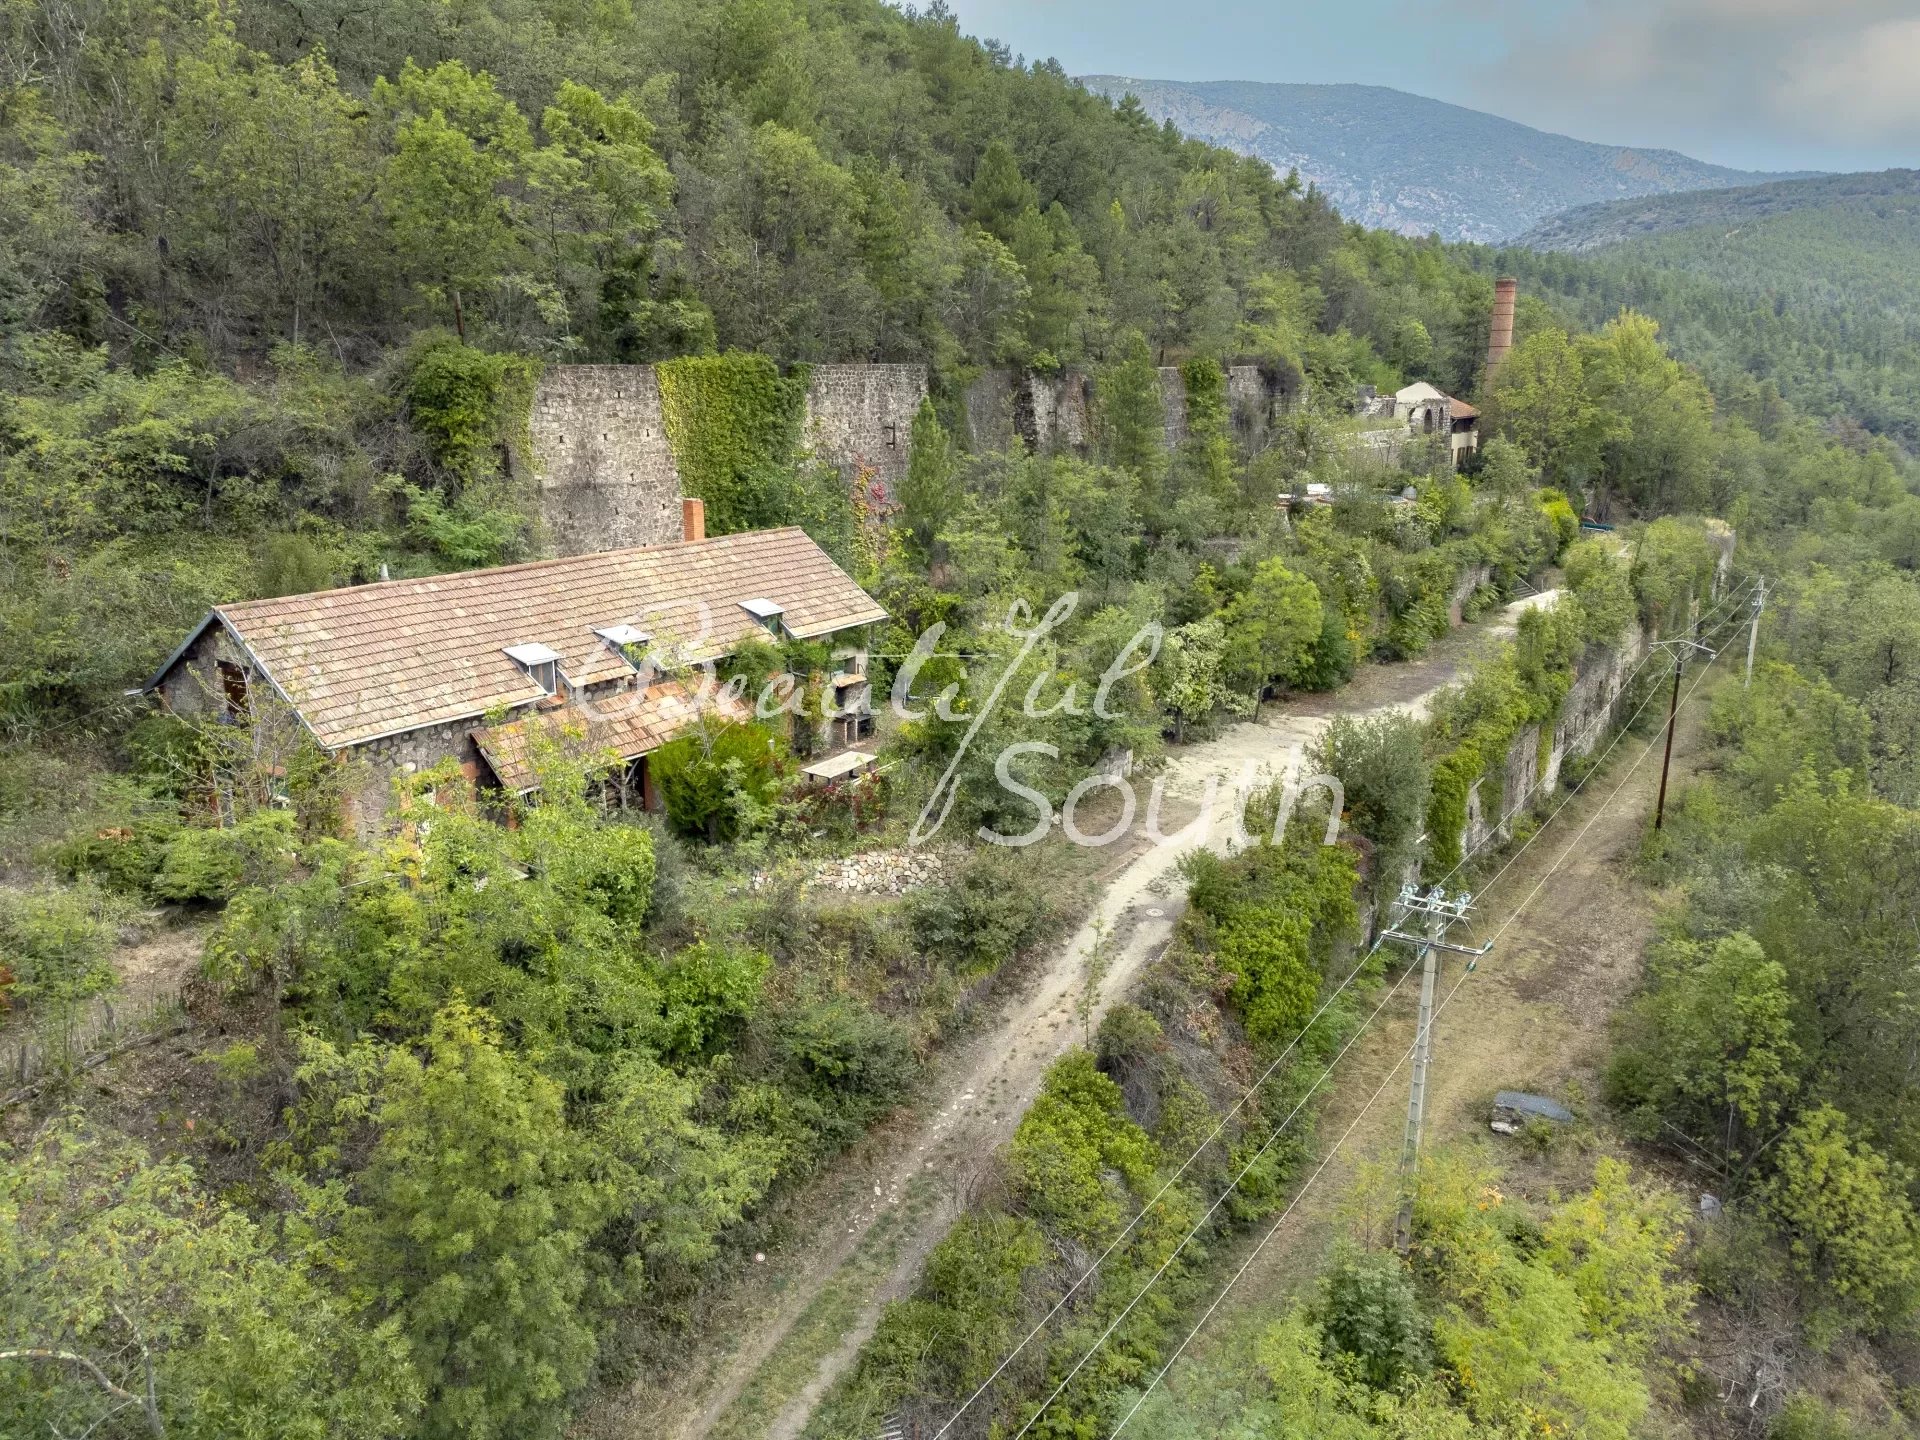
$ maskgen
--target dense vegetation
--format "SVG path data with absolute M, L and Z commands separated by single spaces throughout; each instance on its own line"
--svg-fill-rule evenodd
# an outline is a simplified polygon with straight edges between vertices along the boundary
M 1205 1291 L 1211 1241 L 1282 1203 L 1286 1182 L 1306 1152 L 1300 1130 L 1270 1139 L 1281 1119 L 1308 1097 L 1307 1081 L 1364 1014 L 1364 990 L 1350 990 L 1310 1033 L 1299 1062 L 1232 1110 L 1247 1077 L 1281 1055 L 1313 1013 L 1327 978 L 1349 968 L 1357 924 L 1354 852 L 1317 843 L 1325 816 L 1296 819 L 1288 844 L 1259 846 L 1227 862 L 1202 853 L 1192 874 L 1193 903 L 1175 944 L 1137 988 L 1135 1001 L 1110 1012 L 1091 1045 L 1054 1064 L 984 1191 L 990 1198 L 961 1220 L 931 1255 L 917 1295 L 889 1309 L 856 1374 L 808 1433 L 843 1437 L 870 1435 L 896 1412 L 938 1429 L 991 1377 L 997 1383 L 969 1407 L 952 1434 L 1012 1433 L 1058 1385 L 1066 1384 L 1040 1434 L 1097 1433 L 1123 1386 L 1166 1355 L 1182 1310 Z M 999 1362 L 1058 1305 L 1064 1314 L 996 1378 Z M 1090 1366 L 1074 1363 L 1104 1336 Z
M 1728 1205 L 1728 1219 L 1698 1262 L 1705 1293 L 1729 1343 L 1716 1352 L 1711 1369 L 1729 1391 L 1777 1407 L 1791 1390 L 1817 1385 L 1813 1356 L 1868 1344 L 1891 1376 L 1825 1420 L 1811 1397 L 1783 1413 L 1781 1434 L 1901 1432 L 1892 1418 L 1920 1310 L 1920 1196 L 1908 1057 L 1914 1042 L 1909 987 L 1920 853 L 1920 582 L 1877 558 L 1871 524 L 1784 539 L 1774 556 L 1784 577 L 1751 687 L 1726 686 L 1712 708 L 1713 773 L 1686 790 L 1644 861 L 1650 877 L 1680 896 L 1650 957 L 1646 991 L 1625 1019 L 1606 1087 L 1632 1131 L 1694 1170 Z M 1757 1358 L 1773 1352 L 1791 1356 L 1780 1377 L 1760 1383 Z
M 1920 316 L 1913 299 L 1920 281 L 1920 224 L 1914 171 L 1891 171 L 1876 175 L 1842 176 L 1639 202 L 1569 215 L 1561 227 L 1522 242 L 1539 246 L 1480 257 L 1562 304 L 1580 325 L 1600 324 L 1626 304 L 1658 316 L 1677 354 L 1702 370 L 1716 392 L 1752 411 L 1773 408 L 1783 396 L 1795 409 L 1893 438 L 1908 452 L 1920 447 L 1920 408 L 1911 379 L 1920 360 Z
M 893 845 L 950 769 L 951 835 L 1029 826 L 1033 807 L 993 774 L 1011 742 L 1030 792 L 1055 805 L 1091 767 L 1129 750 L 1138 765 L 1279 693 L 1338 688 L 1360 663 L 1418 657 L 1452 624 L 1563 564 L 1569 591 L 1428 725 L 1337 734 L 1329 760 L 1353 781 L 1347 846 L 1283 842 L 1196 867 L 1182 936 L 1139 994 L 1055 1072 L 1004 1160 L 1004 1193 L 959 1228 L 837 1404 L 862 1426 L 908 1394 L 959 1396 L 1069 1284 L 1063 1259 L 1112 1241 L 1244 1084 L 1314 1013 L 1352 938 L 1361 899 L 1490 783 L 1504 746 L 1553 720 L 1582 647 L 1682 622 L 1710 561 L 1694 522 L 1647 524 L 1631 564 L 1578 534 L 1577 514 L 1717 510 L 1758 531 L 1846 536 L 1780 560 L 1810 566 L 1792 660 L 1848 696 L 1809 785 L 1835 803 L 1911 804 L 1915 742 L 1907 632 L 1920 514 L 1899 453 L 1857 431 L 1834 438 L 1755 387 L 1709 390 L 1636 314 L 1580 335 L 1537 306 L 1489 404 L 1493 439 L 1466 476 L 1423 446 L 1382 464 L 1349 443 L 1348 395 L 1418 376 L 1473 392 L 1491 286 L 1444 248 L 1347 226 L 1318 195 L 960 35 L 952 17 L 855 0 L 657 0 L 586 8 L 529 0 L 462 7 L 17 1 L 0 10 L 0 849 L 0 1008 L 59 1050 L 160 906 L 211 937 L 187 988 L 192 1041 L 134 1056 L 102 1087 L 72 1067 L 7 1112 L 0 1173 L 1 1342 L 60 1353 L 0 1360 L 0 1426 L 10 1433 L 540 1436 L 565 1432 L 583 1398 L 684 1363 L 717 1293 L 783 1225 L 803 1184 L 911 1091 L 937 1045 L 1060 924 L 1078 896 L 1056 852 L 944 854 L 938 883 L 905 896 L 837 896 L 804 883 L 825 856 Z M 718 529 L 801 523 L 887 605 L 879 688 L 934 634 L 888 746 L 889 777 L 824 800 L 787 785 L 808 733 L 708 724 L 660 754 L 661 823 L 604 803 L 603 757 L 544 754 L 539 799 L 508 807 L 448 771 L 407 777 L 377 832 L 347 832 L 339 798 L 356 777 L 285 727 L 188 726 L 125 698 L 210 602 L 520 559 L 543 544 L 524 469 L 528 401 L 543 364 L 659 361 L 669 439 Z M 1841 1105 L 1858 1074 L 1796 1036 L 1793 1131 L 1758 1169 L 1791 1252 L 1795 1157 L 1840 1154 L 1878 1208 L 1870 1238 L 1898 1257 L 1907 1152 L 1897 1116 Z M 935 378 L 897 494 L 813 462 L 796 424 L 807 361 L 924 360 Z M 1014 1416 L 1119 1309 L 1302 1083 L 1291 1067 L 1152 1211 L 993 1406 Z M 970 454 L 954 440 L 964 382 L 991 364 L 1085 368 L 1097 397 L 1086 455 Z M 1507 1345 L 1517 1318 L 1494 1307 L 1463 1321 L 1458 1273 L 1397 1281 L 1359 1261 L 1350 1286 L 1432 1324 L 1437 1368 Z M 1587 1273 L 1449 1210 L 1443 1175 L 1430 1224 L 1516 1296 L 1554 1304 Z M 1093 1427 L 1171 1335 L 1177 1304 L 1132 1311 L 1116 1367 L 1081 1372 L 1060 1414 Z M 1411 1340 L 1403 1376 L 1332 1307 L 1289 1321 L 1273 1365 L 1306 1367 L 1319 1332 L 1362 1354 L 1382 1392 L 1429 1363 Z M 1569 1373 L 1597 1374 L 1667 1329 L 1645 1308 L 1630 1325 L 1559 1313 Z M 1262 431 L 1231 424 L 1222 363 L 1249 358 L 1303 401 Z M 1271 1209 L 1302 1150 L 1298 1135 L 1264 1153 L 1210 1235 Z M 817 701 L 820 646 L 733 656 L 730 679 L 782 674 Z M 1656 1237 L 1666 1218 L 1611 1172 L 1558 1225 L 1611 1205 Z M 1685 824 L 1734 829 L 1774 804 L 1764 788 L 1684 807 Z M 1159 363 L 1178 364 L 1190 437 L 1167 449 Z M 1864 1254 L 1849 1234 L 1809 1261 L 1821 1283 Z M 1046 702 L 1090 694 L 1143 634 L 1105 709 Z M 1634 1103 L 1682 1127 L 1706 1125 L 1656 1085 Z M 1309 1062 L 1353 1023 L 1348 997 L 1299 1052 Z M 1208 1279 L 1198 1247 L 1174 1259 L 1176 1303 Z M 1591 1413 L 1629 1417 L 1638 1393 L 1623 1379 Z M 1632 1295 L 1673 1298 L 1643 1266 Z

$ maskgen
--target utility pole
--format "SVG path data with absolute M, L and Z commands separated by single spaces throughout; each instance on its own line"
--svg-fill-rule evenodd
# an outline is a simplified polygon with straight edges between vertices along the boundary
M 1401 1166 L 1402 1196 L 1395 1229 L 1395 1245 L 1400 1254 L 1406 1254 L 1411 1244 L 1412 1213 L 1425 1106 L 1432 1059 L 1432 1028 L 1439 950 L 1470 955 L 1469 971 L 1491 948 L 1491 943 L 1476 948 L 1452 943 L 1443 938 L 1452 924 L 1466 917 L 1473 901 L 1469 893 L 1449 898 L 1438 885 L 1423 897 L 1413 886 L 1404 886 L 1399 897 L 1403 920 L 1416 912 L 1424 917 L 1425 929 L 1418 933 L 1393 929 L 1386 930 L 1384 937 L 1418 945 L 1422 972 L 1420 1005 L 1412 1061 L 1412 1073 Z
M 1759 625 L 1766 597 L 1766 581 L 1762 576 L 1758 582 L 1752 603 L 1752 614 L 1743 688 L 1750 688 L 1752 679 Z
M 1710 647 L 1690 639 L 1656 642 L 1664 646 L 1672 646 L 1674 653 L 1673 677 L 1663 759 L 1654 826 L 1656 832 L 1662 830 L 1675 731 L 1680 685 L 1686 657 L 1690 650 L 1704 651 L 1710 657 L 1716 654 Z

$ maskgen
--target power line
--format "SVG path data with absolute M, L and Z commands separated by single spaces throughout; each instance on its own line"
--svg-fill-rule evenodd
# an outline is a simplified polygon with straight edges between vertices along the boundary
M 1153 1378 L 1111 1434 L 1110 1440 L 1118 1436 L 1176 1363 L 1225 1298 L 1269 1242 L 1386 1089 L 1403 1064 L 1416 1052 L 1418 1040 L 1400 1058 L 1376 1091 L 1232 1277 Z M 1487 941 L 1491 946 L 1519 919 L 1630 780 L 1651 752 L 1651 745 L 1636 757 L 1607 799 L 1568 844 L 1531 891 Z M 1468 970 L 1456 980 L 1433 1014 L 1437 1019 L 1467 980 Z M 1689 700 L 1705 679 L 1717 654 L 1705 664 L 1683 698 Z
M 1480 886 L 1480 894 L 1486 895 L 1530 847 L 1539 836 L 1545 833 L 1552 821 L 1568 803 L 1583 790 L 1587 779 L 1600 768 L 1627 734 L 1658 692 L 1651 690 L 1629 718 L 1620 725 L 1612 739 L 1593 764 L 1587 775 L 1572 785 L 1537 829 L 1522 842 L 1507 858 L 1498 871 Z M 1656 648 L 1650 648 L 1622 689 L 1634 683 L 1640 673 L 1658 652 Z M 1728 601 L 1715 610 L 1723 609 Z M 1604 712 L 1600 720 L 1606 719 Z
M 1140 1209 L 1118 1235 L 1072 1284 L 1055 1304 L 933 1435 L 932 1440 L 939 1440 L 992 1385 L 1019 1354 L 1058 1315 L 1078 1289 L 1088 1281 L 1214 1141 L 1218 1139 L 1232 1119 L 1272 1077 L 1285 1060 L 1364 969 L 1386 938 L 1384 932 L 1286 1047 L 1222 1117 L 1210 1134 L 1195 1148 L 1178 1169 Z
M 933 1440 L 940 1440 L 979 1399 L 985 1394 L 1012 1363 L 1025 1349 L 1058 1315 L 1066 1306 L 1074 1294 L 1092 1278 L 1153 1208 L 1187 1172 L 1202 1153 L 1218 1139 L 1232 1119 L 1272 1077 L 1280 1066 L 1325 1014 L 1332 1005 L 1352 984 L 1366 967 L 1367 963 L 1391 934 L 1393 923 L 1390 919 L 1387 926 L 1363 955 L 1360 961 L 1333 992 L 1326 999 L 1315 1013 L 1282 1052 L 1269 1065 L 1266 1069 L 1242 1094 L 1233 1105 L 1221 1118 L 1211 1133 L 1195 1148 L 1178 1169 L 1136 1213 L 1121 1232 L 1111 1241 L 1103 1252 L 1072 1283 L 1051 1308 L 998 1364 L 986 1378 L 948 1418 L 934 1434 Z M 1272 1133 L 1259 1153 L 1263 1154 L 1300 1112 L 1305 1103 L 1305 1099 L 1313 1094 L 1332 1071 L 1333 1066 L 1352 1044 L 1350 1039 L 1348 1044 L 1309 1089 L 1303 1099 Z M 1441 886 L 1478 854 L 1499 838 L 1497 825 L 1476 845 L 1463 854 L 1460 859 L 1436 884 Z M 1646 706 L 1647 701 L 1643 700 L 1641 705 L 1621 728 L 1620 732 L 1601 757 L 1602 762 Z M 1651 648 L 1621 687 L 1623 691 L 1633 684 L 1641 671 L 1650 661 L 1657 650 Z M 1576 785 L 1534 835 L 1539 834 L 1580 788 Z M 1243 1178 L 1246 1171 L 1242 1171 L 1242 1177 L 1237 1177 L 1214 1203 L 1207 1213 L 1209 1217 L 1223 1200 L 1238 1185 L 1238 1178 Z M 1603 711 L 1590 726 L 1581 732 L 1578 738 L 1584 739 L 1586 735 L 1606 722 L 1608 715 Z M 1377 1008 L 1355 1034 L 1354 1039 L 1368 1027 L 1381 1011 Z M 1515 855 L 1514 860 L 1530 845 L 1534 836 L 1529 836 Z M 1396 983 L 1387 998 L 1391 999 L 1405 979 L 1408 971 Z M 1734 600 L 1731 596 L 1709 614 L 1716 614 Z M 1512 864 L 1511 858 L 1494 877 L 1496 881 Z M 1181 1243 L 1182 1248 L 1192 1237 L 1190 1233 Z M 1044 1405 L 1034 1418 L 1045 1411 Z M 1133 1303 L 1144 1295 L 1144 1289 Z M 1083 1360 L 1091 1358 L 1091 1352 Z
M 1411 973 L 1411 968 L 1404 973 L 1362 1025 L 1358 1027 L 1284 1120 L 1276 1126 L 1262 1145 L 1139 1290 L 1012 1439 L 1022 1439 L 1162 1276 L 1287 1128 L 1339 1062 L 1379 1016 Z

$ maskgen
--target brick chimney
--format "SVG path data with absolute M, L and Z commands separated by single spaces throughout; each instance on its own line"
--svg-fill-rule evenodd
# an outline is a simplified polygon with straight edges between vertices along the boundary
M 1509 276 L 1496 279 L 1487 358 L 1487 376 L 1489 381 L 1512 348 L 1517 294 L 1517 280 Z
M 690 542 L 704 540 L 706 536 L 704 505 L 703 499 L 692 497 L 682 497 L 683 539 Z

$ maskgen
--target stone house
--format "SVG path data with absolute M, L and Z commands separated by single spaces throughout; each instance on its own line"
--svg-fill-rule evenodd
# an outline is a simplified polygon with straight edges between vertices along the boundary
M 1448 395 L 1426 382 L 1415 382 L 1393 395 L 1393 416 L 1407 424 L 1410 440 L 1438 434 L 1447 436 L 1453 463 L 1457 469 L 1466 454 L 1477 451 L 1479 412 L 1475 406 Z
M 659 804 L 645 758 L 712 710 L 739 719 L 752 708 L 709 682 L 713 663 L 757 640 L 824 640 L 833 645 L 831 744 L 850 744 L 872 729 L 867 664 L 871 627 L 887 618 L 883 609 L 798 527 L 706 538 L 701 501 L 683 501 L 684 538 L 668 543 L 215 607 L 145 687 L 171 713 L 261 725 L 263 711 L 285 709 L 324 751 L 363 768 L 354 806 L 363 820 L 380 813 L 394 776 L 454 760 L 474 783 L 518 796 L 538 788 L 539 741 L 620 757 L 622 793 L 653 809 Z

